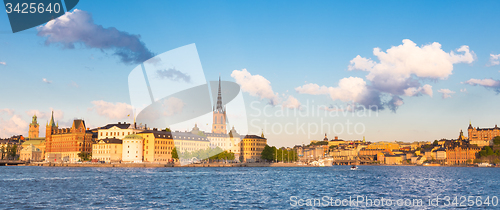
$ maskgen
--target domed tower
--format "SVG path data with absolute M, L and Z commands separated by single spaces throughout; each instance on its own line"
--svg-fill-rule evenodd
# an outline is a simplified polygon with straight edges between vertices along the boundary
M 32 117 L 32 121 L 29 126 L 29 133 L 28 137 L 31 139 L 34 138 L 38 138 L 39 136 L 39 125 L 37 121 L 37 117 L 36 114 Z
M 221 134 L 225 134 L 227 133 L 226 122 L 226 112 L 225 108 L 222 104 L 221 89 L 221 80 L 219 76 L 219 83 L 218 92 L 217 103 L 213 111 L 213 120 L 212 133 Z

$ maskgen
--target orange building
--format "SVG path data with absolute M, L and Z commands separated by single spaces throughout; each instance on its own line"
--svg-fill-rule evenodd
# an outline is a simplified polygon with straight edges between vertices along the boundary
M 447 141 L 445 145 L 446 151 L 446 160 L 447 164 L 454 165 L 466 164 L 468 160 L 469 161 L 473 161 L 476 157 L 477 153 L 480 151 L 480 147 L 474 144 L 470 144 L 465 138 L 462 131 L 461 131 L 458 139 L 448 142 Z
M 468 131 L 468 135 L 470 143 L 471 144 L 475 144 L 480 147 L 489 146 L 493 145 L 492 140 L 495 136 L 500 136 L 500 129 L 496 124 L 494 128 L 478 128 L 480 127 L 475 128 L 470 124 L 469 123 Z
M 40 137 L 39 136 L 39 124 L 37 122 L 37 117 L 35 114 L 32 118 L 32 121 L 29 126 L 29 133 L 28 137 L 31 139 Z
M 71 128 L 65 128 L 59 129 L 57 125 L 54 122 L 53 112 L 52 114 L 51 121 L 46 127 L 46 155 L 45 160 L 51 162 L 76 162 L 80 160 L 78 153 L 84 152 L 91 153 L 92 151 L 92 135 L 91 131 L 87 132 L 84 121 L 78 119 L 73 121 L 73 124 Z

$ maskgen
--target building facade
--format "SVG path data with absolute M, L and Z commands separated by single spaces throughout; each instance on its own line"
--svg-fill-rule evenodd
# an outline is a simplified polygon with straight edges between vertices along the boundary
M 103 161 L 107 163 L 116 162 L 120 162 L 122 159 L 122 140 L 115 138 L 104 138 L 106 139 L 101 139 L 92 145 L 92 159 L 98 160 L 99 161 Z
M 124 137 L 128 135 L 135 134 L 142 132 L 143 130 L 137 128 L 136 123 L 132 124 L 124 122 L 119 122 L 115 124 L 109 124 L 103 127 L 98 128 L 98 139 L 114 138 L 123 140 Z
M 497 136 L 500 136 L 500 129 L 496 124 L 494 128 L 481 128 L 477 127 L 477 128 L 472 127 L 471 123 L 470 122 L 468 129 L 468 136 L 470 144 L 474 144 L 480 147 L 489 146 L 493 145 L 493 138 Z
M 30 145 L 23 146 L 22 151 L 21 149 L 19 159 L 25 161 L 38 162 L 42 160 L 43 159 L 42 152 L 41 150 L 34 146 L 35 145 L 30 144 Z
M 165 130 L 160 130 L 154 129 L 152 130 L 148 130 L 138 133 L 137 135 L 141 136 L 144 140 L 143 153 L 144 157 L 144 161 L 147 162 L 166 163 L 172 161 L 172 151 L 174 148 L 174 142 L 173 138 L 172 133 Z
M 190 152 L 195 152 L 201 150 L 205 150 L 210 148 L 210 142 L 207 137 L 196 135 L 190 132 L 172 132 L 175 147 L 177 148 L 177 152 L 181 153 Z
M 123 147 L 122 152 L 122 161 L 124 162 L 139 163 L 143 162 L 143 140 L 144 140 L 142 136 L 135 134 L 131 134 L 124 137 L 122 143 Z
M 76 162 L 80 161 L 78 154 L 82 152 L 91 153 L 92 151 L 92 133 L 87 132 L 85 124 L 83 120 L 78 119 L 74 120 L 71 128 L 63 128 L 59 129 L 57 125 L 54 123 L 53 112 L 52 114 L 51 121 L 46 127 L 46 155 L 45 160 L 49 162 Z
M 243 162 L 253 162 L 260 161 L 261 159 L 261 153 L 267 143 L 267 139 L 265 138 L 263 134 L 261 136 L 253 135 L 247 135 L 242 139 L 240 144 L 241 150 L 240 148 L 241 153 L 240 158 Z

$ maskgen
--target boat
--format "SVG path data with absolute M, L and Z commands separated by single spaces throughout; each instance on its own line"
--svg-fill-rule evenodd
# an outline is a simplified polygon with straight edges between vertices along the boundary
M 349 169 L 352 170 L 357 170 L 359 168 L 355 165 L 354 165 Z
M 488 163 L 482 163 L 478 164 L 478 167 L 491 167 L 492 165 Z

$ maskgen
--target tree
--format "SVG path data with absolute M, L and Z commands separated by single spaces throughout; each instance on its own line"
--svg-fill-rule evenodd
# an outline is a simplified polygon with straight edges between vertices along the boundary
M 474 159 L 473 163 L 481 163 L 482 162 L 481 159 Z
M 500 136 L 497 136 L 493 138 L 493 141 L 494 145 L 500 145 Z
M 261 158 L 268 161 L 273 161 L 275 158 L 274 149 L 270 147 L 266 144 L 261 154 Z
M 172 159 L 179 159 L 178 153 L 176 147 L 174 147 L 174 150 L 173 148 L 171 155 L 172 153 Z
M 171 129 L 168 127 L 166 127 L 165 131 L 167 132 L 171 132 Z
M 83 161 L 90 161 L 92 158 L 92 154 L 87 152 L 80 152 L 79 154 L 78 152 L 78 157 Z
M 1 159 L 3 160 L 5 156 L 6 152 L 4 145 L 3 147 L 2 145 L 0 150 L 1 152 Z
M 15 159 L 17 151 L 17 145 L 12 145 L 14 146 L 10 147 L 10 151 L 9 149 L 8 152 L 9 156 L 13 159 Z
M 433 142 L 433 146 L 438 146 L 439 143 L 438 140 L 436 140 Z
M 468 165 L 469 164 L 473 162 L 471 161 L 473 160 L 469 159 L 466 161 Z

